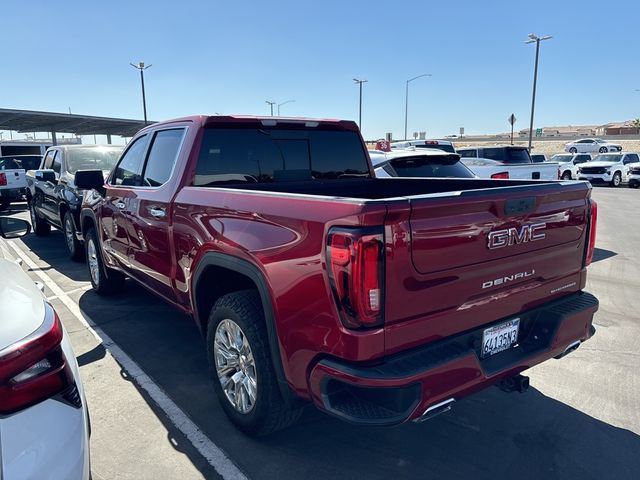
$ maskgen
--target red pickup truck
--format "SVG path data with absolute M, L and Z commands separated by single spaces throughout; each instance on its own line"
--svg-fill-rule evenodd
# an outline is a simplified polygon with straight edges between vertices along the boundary
M 215 388 L 224 410 L 236 426 L 249 434 L 266 434 L 292 423 L 309 400 L 328 413 L 354 423 L 381 425 L 424 420 L 451 408 L 454 401 L 493 384 L 508 390 L 525 390 L 528 380 L 519 373 L 545 360 L 567 354 L 593 335 L 592 318 L 599 305 L 595 297 L 583 290 L 594 249 L 597 210 L 587 182 L 434 178 L 375 178 L 366 148 L 355 123 L 349 121 L 221 116 L 197 116 L 154 124 L 140 131 L 128 145 L 106 182 L 101 171 L 82 171 L 75 174 L 78 188 L 93 189 L 86 197 L 81 219 L 92 286 L 100 294 L 115 292 L 126 275 L 185 312 L 191 314 L 205 337 Z

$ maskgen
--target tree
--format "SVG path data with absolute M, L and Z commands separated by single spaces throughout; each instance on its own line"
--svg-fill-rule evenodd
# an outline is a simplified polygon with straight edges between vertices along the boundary
M 640 129 L 640 118 L 636 118 L 636 119 L 632 121 L 631 125 L 632 127 Z

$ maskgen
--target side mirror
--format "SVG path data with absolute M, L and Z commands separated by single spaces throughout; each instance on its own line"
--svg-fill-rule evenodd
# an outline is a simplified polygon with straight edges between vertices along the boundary
M 31 225 L 26 221 L 21 219 L 10 217 L 0 217 L 0 236 L 7 239 L 18 238 L 28 234 L 31 230 Z
M 80 170 L 75 173 L 75 177 L 74 182 L 77 188 L 86 190 L 97 189 L 101 189 L 104 185 L 105 182 L 102 170 Z
M 48 170 L 36 170 L 35 173 L 35 179 L 38 181 L 49 182 L 54 183 L 56 180 L 56 175 L 54 171 L 52 170 L 46 169 Z

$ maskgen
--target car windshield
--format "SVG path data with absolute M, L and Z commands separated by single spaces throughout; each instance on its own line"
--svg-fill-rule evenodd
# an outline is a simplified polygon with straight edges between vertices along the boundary
M 98 170 L 110 171 L 117 161 L 123 148 L 118 146 L 112 147 L 92 147 L 68 149 L 65 153 L 67 160 L 67 171 L 72 174 L 79 170 Z
M 571 161 L 573 157 L 573 155 L 569 155 L 557 154 L 558 155 L 554 155 L 551 159 L 552 162 L 565 163 Z
M 606 162 L 615 163 L 620 161 L 621 157 L 620 155 L 605 154 L 605 155 L 597 155 L 593 161 Z
M 390 163 L 393 168 L 399 177 L 419 177 L 462 178 L 474 178 L 474 174 L 465 166 L 459 160 L 459 156 L 455 155 L 422 155 L 424 156 L 406 157 L 394 159 Z
M 20 167 L 14 159 L 8 158 L 3 158 L 5 159 L 0 159 L 0 170 L 20 169 Z

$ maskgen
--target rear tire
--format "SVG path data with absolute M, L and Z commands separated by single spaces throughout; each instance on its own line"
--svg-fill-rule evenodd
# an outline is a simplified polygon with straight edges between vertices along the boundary
M 564 180 L 571 180 L 572 178 L 571 172 L 569 171 L 565 171 L 562 175 L 561 179 Z
M 607 147 L 602 147 L 599 149 L 599 153 L 607 153 L 608 151 Z
M 44 220 L 40 218 L 35 207 L 35 198 L 29 203 L 29 207 L 30 215 L 32 226 L 34 233 L 38 236 L 48 236 L 51 230 L 51 226 Z
M 268 336 L 262 306 L 258 292 L 254 290 L 244 290 L 225 295 L 218 299 L 210 312 L 207 331 L 207 353 L 215 390 L 221 405 L 227 416 L 238 429 L 251 436 L 263 436 L 285 428 L 297 421 L 301 414 L 301 409 L 290 409 L 283 400 L 269 350 Z M 242 340 L 231 342 L 227 332 L 240 332 L 233 337 Z M 234 401 L 239 396 L 244 398 Z
M 574 154 L 577 153 L 577 148 L 573 147 L 572 146 L 569 150 L 569 154 L 570 153 Z
M 81 261 L 84 257 L 84 250 L 82 244 L 77 238 L 75 224 L 71 212 L 67 211 L 63 218 L 63 231 L 65 238 L 65 243 L 70 258 L 75 261 Z
M 124 275 L 120 272 L 105 266 L 102 257 L 97 236 L 96 230 L 92 228 L 88 230 L 85 239 L 85 249 L 90 278 L 92 286 L 95 292 L 100 295 L 110 295 L 120 290 L 124 282 Z

